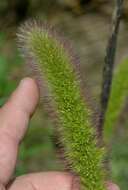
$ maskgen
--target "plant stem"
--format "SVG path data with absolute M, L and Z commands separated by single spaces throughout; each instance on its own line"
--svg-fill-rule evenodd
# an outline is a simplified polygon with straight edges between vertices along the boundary
M 105 115 L 107 108 L 110 94 L 111 90 L 112 79 L 113 75 L 113 71 L 115 60 L 116 51 L 117 47 L 117 41 L 119 30 L 121 18 L 122 14 L 123 0 L 116 0 L 116 7 L 114 11 L 114 15 L 112 25 L 112 31 L 109 38 L 107 47 L 106 51 L 105 62 L 103 69 L 103 80 L 102 84 L 101 99 L 101 108 L 99 120 L 98 125 L 98 135 L 101 140 L 102 138 L 103 127 L 104 123 Z

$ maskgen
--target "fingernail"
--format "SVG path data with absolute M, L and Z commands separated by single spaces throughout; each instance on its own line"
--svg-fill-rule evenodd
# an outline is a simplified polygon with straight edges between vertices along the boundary
M 23 78 L 20 82 L 19 86 L 23 86 L 29 83 L 34 81 L 32 78 L 26 77 L 27 78 Z

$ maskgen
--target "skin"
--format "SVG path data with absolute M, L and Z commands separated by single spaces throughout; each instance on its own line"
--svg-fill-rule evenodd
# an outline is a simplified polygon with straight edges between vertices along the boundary
M 45 172 L 21 176 L 15 179 L 11 185 L 8 185 L 14 171 L 16 163 L 19 145 L 21 142 L 25 134 L 27 129 L 28 123 L 35 109 L 38 102 L 39 96 L 38 89 L 36 83 L 33 79 L 29 78 L 24 78 L 20 83 L 17 89 L 13 93 L 7 102 L 0 110 L 0 190 L 38 190 L 79 190 L 79 186 L 77 181 L 75 177 L 68 173 L 60 172 Z M 106 184 L 108 190 L 119 190 L 119 188 L 114 184 L 108 181 Z

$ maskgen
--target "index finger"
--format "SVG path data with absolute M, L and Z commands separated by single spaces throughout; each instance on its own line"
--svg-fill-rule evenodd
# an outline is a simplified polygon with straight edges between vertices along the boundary
M 15 167 L 17 156 L 18 148 L 19 144 L 23 137 L 26 131 L 30 116 L 34 110 L 37 104 L 39 95 L 38 94 L 38 89 L 36 84 L 34 80 L 29 78 L 25 78 L 27 79 L 23 79 L 18 87 L 12 95 L 11 97 L 8 101 L 0 111 L 0 182 L 4 184 L 7 184 L 10 178 Z

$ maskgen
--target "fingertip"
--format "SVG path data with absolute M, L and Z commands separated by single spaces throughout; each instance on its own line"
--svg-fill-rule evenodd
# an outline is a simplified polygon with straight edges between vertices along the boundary
M 20 96 L 22 96 L 22 100 L 21 102 L 25 108 L 25 109 L 28 113 L 32 114 L 38 102 L 39 96 L 39 91 L 36 81 L 34 79 L 27 77 L 23 79 L 22 79 L 20 83 L 18 89 L 19 87 L 18 91 Z
M 14 113 L 17 112 L 18 110 L 25 113 L 29 116 L 33 113 L 35 109 L 38 102 L 39 96 L 39 90 L 35 80 L 31 78 L 27 77 L 23 79 L 22 79 L 16 90 L 13 92 L 11 96 L 7 102 L 3 107 L 2 110 L 5 110 L 6 114 L 7 112 L 11 113 L 11 109 Z

